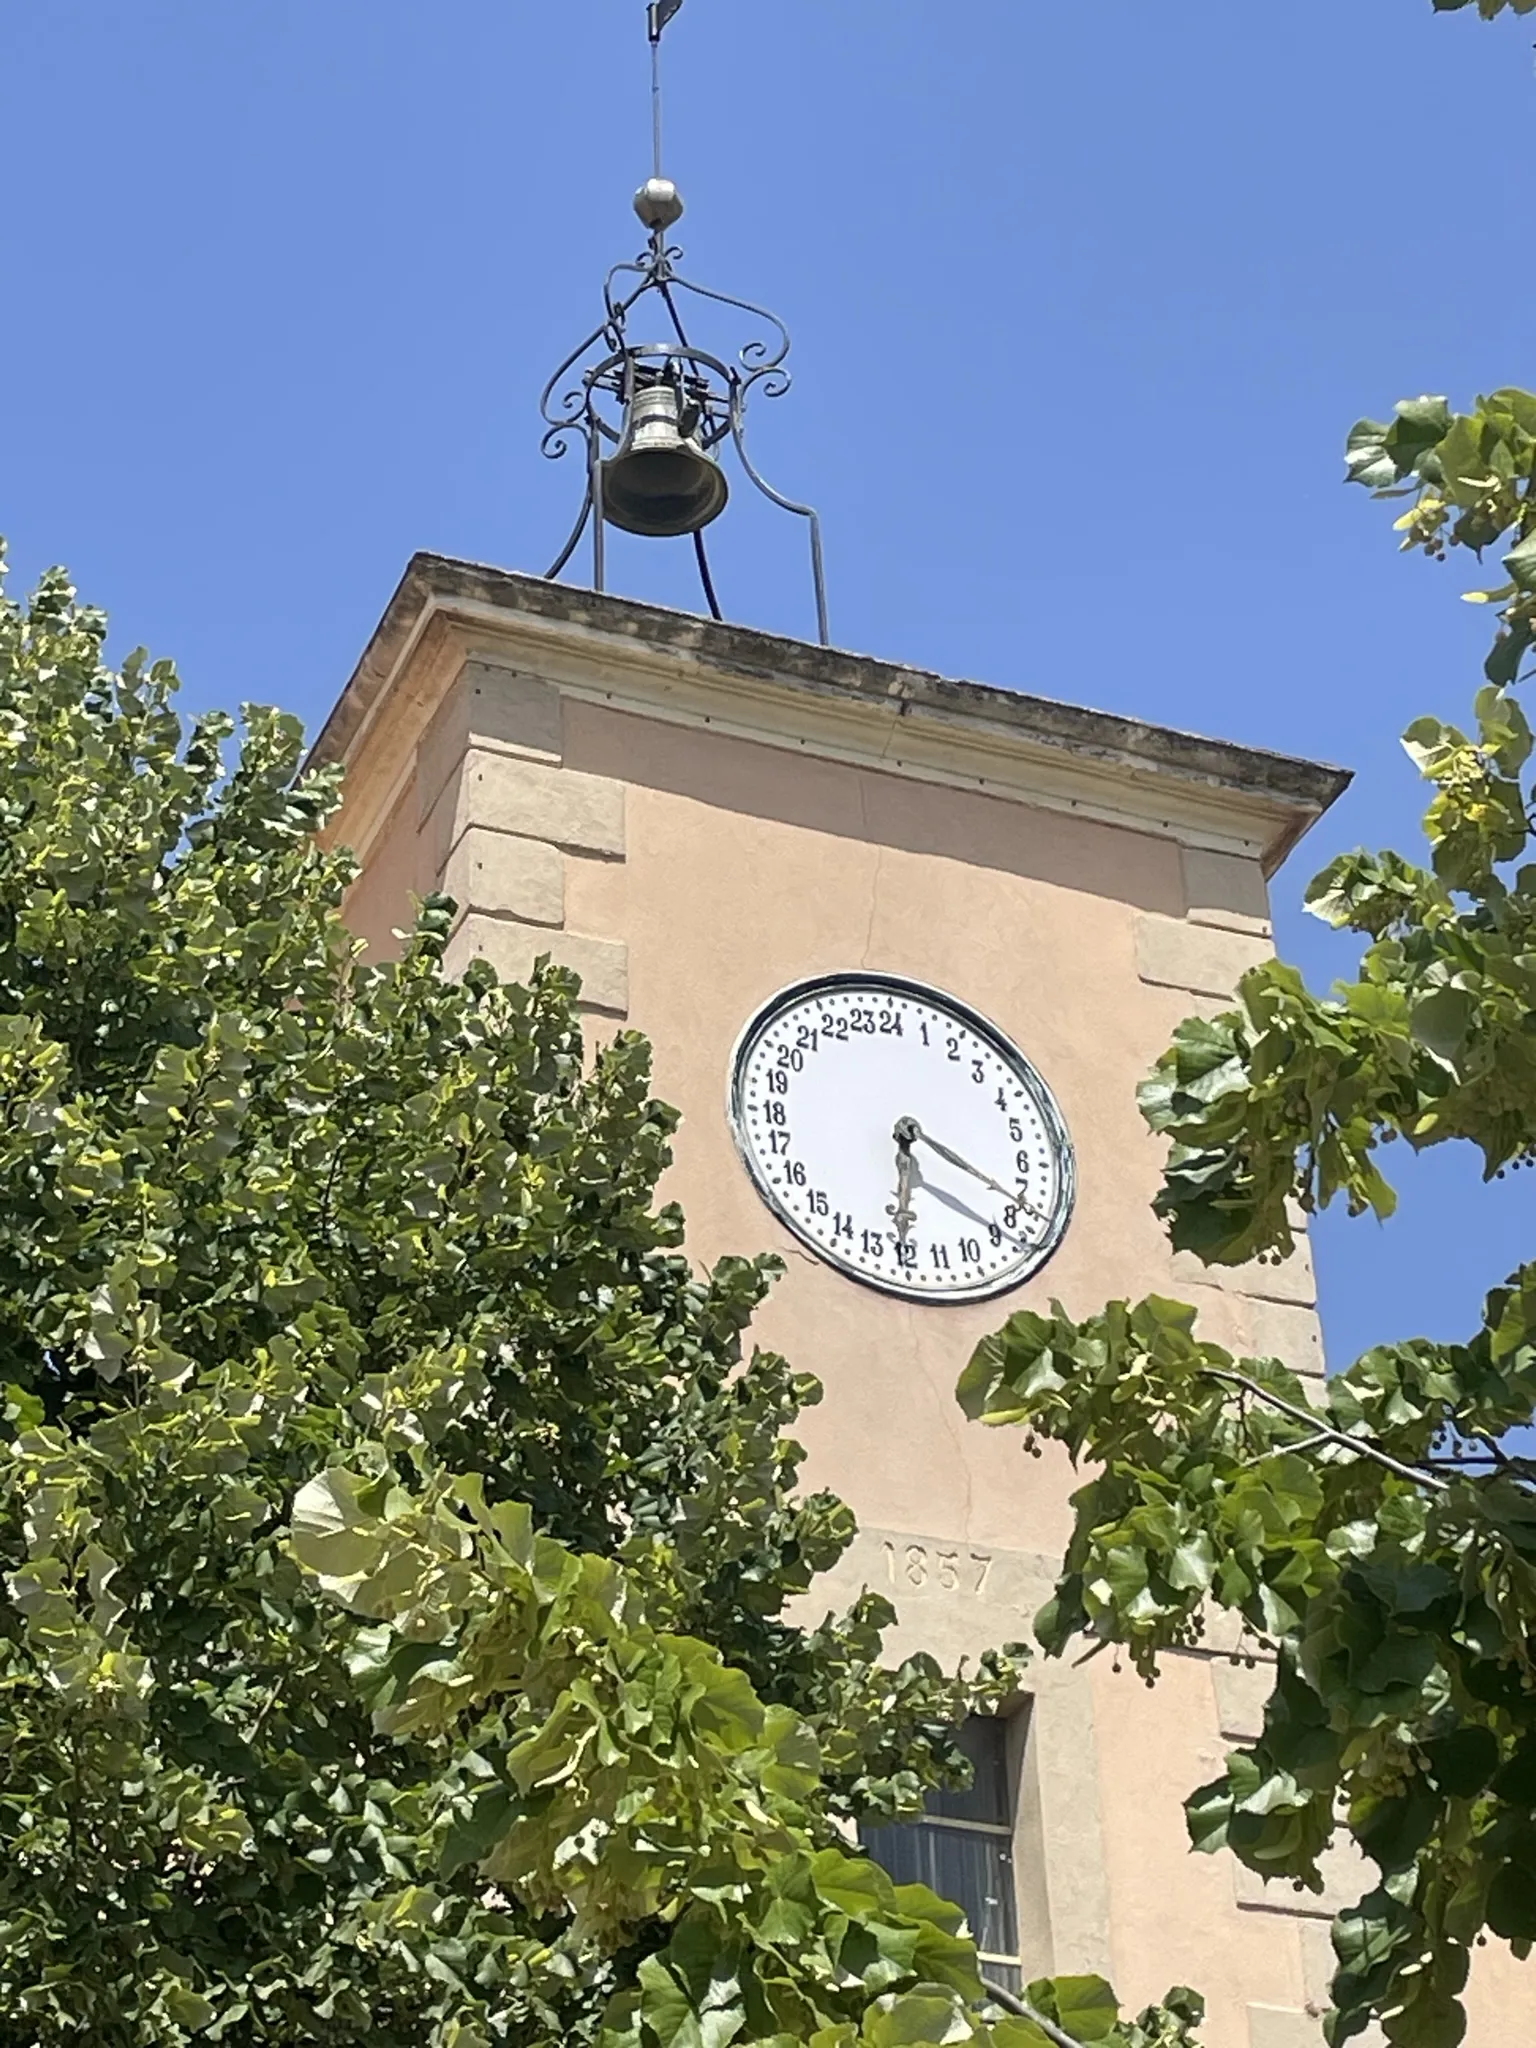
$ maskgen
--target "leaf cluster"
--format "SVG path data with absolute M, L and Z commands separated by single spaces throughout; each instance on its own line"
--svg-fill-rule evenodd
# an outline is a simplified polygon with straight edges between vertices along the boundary
M 1187 1802 L 1191 1839 L 1202 1850 L 1228 1849 L 1266 1878 L 1321 1892 L 1320 1856 L 1343 1830 L 1380 1866 L 1380 1885 L 1335 1925 L 1338 1966 L 1328 2040 L 1342 2044 L 1380 2015 L 1388 2040 L 1410 2048 L 1450 2048 L 1463 2038 L 1462 1993 L 1473 1943 L 1489 1932 L 1527 1955 L 1536 1932 L 1536 1468 L 1476 1444 L 1536 1405 L 1536 1269 L 1490 1301 L 1485 1336 L 1465 1351 L 1419 1343 L 1373 1352 L 1315 1396 L 1277 1359 L 1236 1359 L 1196 1337 L 1194 1310 L 1152 1297 L 1076 1324 L 1061 1311 L 1019 1314 L 978 1348 L 959 1387 L 967 1413 L 1060 1442 L 1094 1474 L 1074 1497 L 1075 1529 L 1053 1599 L 1035 1623 L 1043 1647 L 1058 1656 L 1077 1638 L 1124 1646 L 1150 1684 L 1165 1653 L 1200 1646 L 1218 1609 L 1237 1622 L 1241 1656 L 1273 1659 L 1276 1674 L 1259 1743 L 1229 1755 L 1222 1777 Z
M 1400 2048 L 1454 2048 L 1466 2026 L 1460 1998 L 1472 1945 L 1491 1933 L 1525 1954 L 1536 1937 L 1536 1466 L 1501 1443 L 1536 1412 L 1536 1266 L 1525 1266 L 1488 1296 L 1481 1325 L 1464 1345 L 1416 1342 L 1376 1348 L 1317 1394 L 1274 1359 L 1238 1360 L 1196 1336 L 1192 1310 L 1153 1298 L 1088 1320 L 1020 1315 L 978 1350 L 960 1386 L 970 1413 L 1059 1441 L 1095 1474 L 1075 1498 L 1076 1527 L 1059 1586 L 1036 1631 L 1054 1655 L 1080 1634 L 1125 1647 L 1150 1682 L 1163 1652 L 1200 1645 L 1212 1610 L 1227 1610 L 1248 1648 L 1275 1663 L 1263 1737 L 1187 1806 L 1196 1846 L 1229 1849 L 1264 1876 L 1319 1890 L 1318 1857 L 1342 1829 L 1380 1866 L 1380 1887 L 1337 1923 L 1332 2042 L 1350 2040 L 1376 2016 Z M 1498 633 L 1468 731 L 1425 717 L 1408 728 L 1404 746 L 1430 789 L 1423 865 L 1392 851 L 1339 858 L 1309 888 L 1312 912 L 1364 939 L 1358 976 L 1322 997 L 1278 960 L 1249 971 L 1225 1015 L 1187 1020 L 1139 1096 L 1145 1119 L 1171 1142 L 1158 1207 L 1174 1244 L 1220 1266 L 1285 1259 L 1305 1217 L 1334 1200 L 1385 1220 L 1396 1205 L 1380 1156 L 1387 1144 L 1474 1143 L 1491 1178 L 1536 1159 L 1536 863 L 1530 862 L 1532 733 L 1516 691 L 1536 624 L 1536 397 L 1507 388 L 1460 416 L 1438 398 L 1401 403 L 1391 423 L 1363 422 L 1350 437 L 1350 477 L 1387 496 L 1409 489 L 1405 547 L 1505 547 Z
M 1443 396 L 1399 401 L 1390 422 L 1361 420 L 1350 433 L 1347 450 L 1348 480 L 1369 487 L 1377 498 L 1413 497 L 1414 502 L 1397 522 L 1404 550 L 1419 548 L 1433 559 L 1445 559 L 1449 547 L 1469 548 L 1480 560 L 1486 549 L 1509 542 L 1503 561 L 1507 583 L 1472 595 L 1472 601 L 1499 606 L 1500 630 L 1485 666 L 1488 682 L 1501 687 L 1514 681 L 1536 629 L 1536 394 L 1510 386 L 1478 399 L 1469 414 L 1454 414 Z M 1516 11 L 1530 11 L 1536 0 L 1529 0 Z
M 168 663 L 103 661 L 104 624 L 55 573 L 25 606 L 0 602 L 0 1815 L 0 2048 L 367 2040 L 375 2048 L 594 2038 L 607 2005 L 665 1936 L 641 1910 L 581 1921 L 550 1894 L 515 1898 L 483 1877 L 472 1845 L 488 1775 L 478 1754 L 384 1720 L 379 1629 L 329 1599 L 287 1548 L 292 1499 L 327 1469 L 447 1474 L 482 1500 L 642 1591 L 653 1627 L 709 1643 L 732 1696 L 745 1687 L 821 1758 L 811 1856 L 860 1813 L 912 1813 L 930 1784 L 964 1782 L 953 1725 L 1012 1683 L 1004 1661 L 954 1680 L 924 1658 L 885 1667 L 878 1600 L 804 1629 L 785 1610 L 851 1541 L 853 1518 L 833 1496 L 796 1490 L 801 1454 L 789 1433 L 817 1383 L 743 1341 L 774 1263 L 730 1258 L 702 1276 L 682 1257 L 682 1217 L 654 1201 L 676 1117 L 649 1096 L 649 1049 L 631 1033 L 589 1053 L 570 976 L 544 968 L 526 989 L 440 973 L 453 906 L 428 902 L 394 965 L 365 965 L 339 914 L 355 865 L 315 836 L 338 799 L 334 774 L 301 777 L 297 723 L 253 708 L 230 761 L 233 720 L 215 714 L 182 731 Z M 627 1712 L 689 1680 L 660 1652 L 637 1673 Z M 715 1827 L 714 1793 L 678 1825 Z M 650 1897 L 638 1847 L 630 1903 Z
M 365 1679 L 378 1732 L 423 1742 L 474 1768 L 446 1821 L 444 1866 L 472 1860 L 483 1878 L 533 1914 L 568 1927 L 578 1956 L 611 1952 L 648 1921 L 665 1933 L 606 2011 L 599 2048 L 724 2048 L 727 2042 L 845 2048 L 968 2042 L 979 2048 L 1043 2048 L 1054 2024 L 1076 2041 L 1135 2048 L 1187 2043 L 1201 2008 L 1187 1992 L 1125 2026 L 1101 1979 L 1061 1979 L 1033 1986 L 1025 2015 L 989 2011 L 962 1916 L 921 1885 L 899 1885 L 825 1834 L 816 1740 L 795 1713 L 762 1703 L 743 1674 L 702 1641 L 653 1628 L 638 1579 L 623 1566 L 539 1537 L 522 1503 L 488 1504 L 481 1483 L 416 1468 L 330 1469 L 303 1488 L 293 1510 L 292 1551 L 334 1600 L 373 1621 Z M 410 1902 L 430 1916 L 435 1895 Z

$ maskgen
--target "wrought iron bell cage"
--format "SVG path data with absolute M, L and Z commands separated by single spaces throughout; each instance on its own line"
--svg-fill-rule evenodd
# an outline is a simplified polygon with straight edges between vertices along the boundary
M 830 644 L 820 515 L 775 489 L 758 470 L 746 442 L 748 398 L 781 398 L 791 387 L 789 330 L 776 315 L 743 299 L 703 286 L 681 274 L 682 250 L 668 240 L 684 209 L 675 185 L 658 174 L 641 187 L 633 203 L 649 234 L 648 247 L 635 260 L 615 265 L 604 283 L 604 319 L 551 376 L 541 398 L 544 456 L 560 460 L 579 444 L 586 472 L 583 501 L 570 537 L 546 575 L 558 579 L 591 527 L 593 588 L 605 589 L 607 526 L 642 534 L 691 536 L 704 597 L 713 618 L 722 619 L 703 531 L 724 508 L 730 488 L 719 458 L 730 450 L 742 474 L 771 504 L 807 522 L 819 638 Z M 757 329 L 729 359 L 692 342 L 682 316 L 683 295 L 734 311 Z M 640 312 L 654 313 L 670 340 L 631 340 Z

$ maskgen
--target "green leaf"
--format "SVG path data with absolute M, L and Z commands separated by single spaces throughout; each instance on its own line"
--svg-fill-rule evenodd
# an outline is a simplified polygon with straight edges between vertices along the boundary
M 1499 1869 L 1490 1886 L 1487 1905 L 1487 1921 L 1492 1932 L 1511 1942 L 1536 1942 L 1536 1872 L 1515 1863 L 1506 1863 Z
M 1497 1738 L 1486 1726 L 1469 1726 L 1425 1743 L 1425 1752 L 1432 1778 L 1441 1791 L 1450 1797 L 1472 1798 L 1489 1784 L 1499 1764 L 1500 1750 Z
M 481 1793 L 466 1816 L 456 1822 L 445 1838 L 439 1867 L 442 1877 L 449 1877 L 465 1865 L 478 1865 L 486 1858 L 505 1832 L 514 1809 L 511 1796 L 503 1786 L 496 1785 Z
M 376 1567 L 383 1553 L 384 1540 L 377 1516 L 361 1503 L 371 1483 L 351 1472 L 334 1469 L 318 1475 L 299 1490 L 292 1509 L 292 1548 L 301 1562 L 328 1583 L 337 1584 L 362 1578 Z
M 1426 1789 L 1415 1787 L 1401 1796 L 1361 1800 L 1351 1814 L 1351 1828 L 1361 1847 L 1389 1874 L 1410 1867 L 1436 1827 L 1441 1811 L 1439 1798 Z
M 1112 1989 L 1101 1977 L 1082 1975 L 1039 1980 L 1029 1985 L 1028 2002 L 1079 2042 L 1087 2044 L 1110 2038 L 1118 2024 L 1119 2010 Z
M 1523 592 L 1536 592 L 1536 528 L 1503 557 L 1503 565 L 1512 582 Z
M 1461 1053 L 1477 1013 L 1475 1002 L 1468 992 L 1452 987 L 1440 987 L 1417 1002 L 1410 1013 L 1414 1038 L 1444 1060 L 1455 1060 Z

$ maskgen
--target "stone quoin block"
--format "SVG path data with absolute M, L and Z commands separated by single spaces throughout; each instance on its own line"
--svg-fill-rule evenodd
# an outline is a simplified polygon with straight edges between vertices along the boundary
M 1310 1246 L 1303 1237 L 1290 1257 L 1278 1266 L 1253 1261 L 1240 1266 L 1205 1266 L 1192 1251 L 1174 1251 L 1171 1262 L 1171 1277 L 1178 1285 L 1197 1285 L 1269 1301 L 1311 1307 L 1316 1304 L 1316 1283 Z
M 621 858 L 625 849 L 624 785 L 608 779 L 476 749 L 466 756 L 459 788 L 458 816 L 461 829 L 479 826 L 541 840 L 573 850 Z
M 1307 2012 L 1269 2006 L 1249 2005 L 1248 2010 L 1249 2034 L 1249 2048 L 1318 2048 L 1322 2038 L 1317 2018 Z
M 487 960 L 503 980 L 526 982 L 536 959 L 545 954 L 582 977 L 582 1005 L 623 1016 L 628 1012 L 628 948 L 621 942 L 538 927 L 478 914 L 466 917 L 450 941 L 444 957 L 445 973 L 458 976 L 475 957 Z
M 1252 1744 L 1262 1733 L 1265 1703 L 1273 1690 L 1275 1682 L 1274 1658 L 1262 1658 L 1254 1664 L 1218 1658 L 1211 1662 L 1210 1671 L 1215 1699 L 1219 1732 L 1226 1741 L 1236 1744 Z
M 1330 1928 L 1326 1923 L 1314 1920 L 1301 1923 L 1300 1928 L 1305 1994 L 1308 2010 L 1314 2017 L 1312 2023 L 1316 2030 L 1317 2021 L 1331 2006 L 1331 1984 L 1339 1964 L 1332 1944 Z M 1385 2037 L 1378 2025 L 1371 2024 L 1356 2039 L 1359 2048 L 1387 2048 Z M 1313 2033 L 1313 2048 L 1317 2048 L 1318 2033 Z
M 1204 1271 L 1198 1285 L 1193 1284 L 1190 1268 L 1179 1268 L 1185 1276 L 1177 1282 L 1177 1296 L 1197 1309 L 1197 1336 L 1226 1349 L 1236 1357 L 1275 1358 L 1302 1376 L 1320 1380 L 1325 1371 L 1321 1329 L 1317 1313 L 1311 1305 L 1286 1300 L 1278 1301 L 1236 1291 L 1215 1281 L 1211 1268 Z
M 423 828 L 426 856 L 434 873 L 441 873 L 459 840 L 467 830 L 481 827 L 608 858 L 624 856 L 624 786 L 604 778 L 476 750 L 467 755 L 444 789 Z
M 1144 911 L 1136 920 L 1136 965 L 1141 981 L 1211 996 L 1230 996 L 1246 970 L 1274 956 L 1270 944 L 1257 937 Z
M 539 841 L 474 826 L 463 833 L 450 855 L 438 883 L 443 893 L 453 898 L 461 915 L 482 912 L 535 925 L 559 927 L 564 921 L 565 858 L 558 848 Z
M 1190 921 L 1268 938 L 1271 930 L 1268 890 L 1259 861 L 1185 846 L 1181 853 L 1185 900 Z
M 1320 1856 L 1318 1866 L 1324 1889 L 1320 1894 L 1296 1888 L 1294 1881 L 1283 1877 L 1268 1880 L 1229 1855 L 1236 1902 L 1241 1909 L 1282 1913 L 1327 1922 L 1375 1888 L 1380 1875 L 1351 1838 L 1340 1829 L 1333 1842 Z
M 1301 1376 L 1322 1379 L 1325 1369 L 1321 1327 L 1316 1310 L 1306 1303 L 1254 1297 L 1244 1304 L 1244 1316 L 1249 1334 L 1247 1350 L 1251 1356 L 1276 1358 Z
M 527 673 L 472 660 L 465 666 L 432 717 L 417 747 L 418 817 L 425 820 L 465 754 L 474 748 L 519 754 L 548 763 L 558 763 L 563 753 L 563 725 L 560 695 L 555 686 Z

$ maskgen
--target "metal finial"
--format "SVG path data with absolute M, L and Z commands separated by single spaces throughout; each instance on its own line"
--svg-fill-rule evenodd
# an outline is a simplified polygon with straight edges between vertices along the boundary
M 653 231 L 670 229 L 683 216 L 684 205 L 676 186 L 671 180 L 660 176 L 653 176 L 636 192 L 633 203 L 635 213 L 645 227 Z

